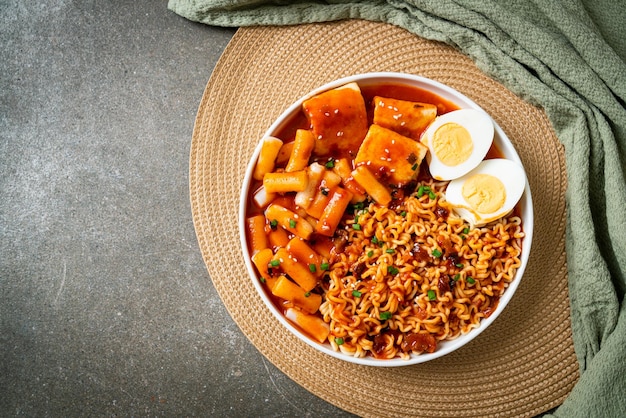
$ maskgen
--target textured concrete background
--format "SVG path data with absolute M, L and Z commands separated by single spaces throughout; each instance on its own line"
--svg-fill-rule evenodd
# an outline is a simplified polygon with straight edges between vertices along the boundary
M 185 20 L 167 10 L 165 1 L 80 1 L 62 0 L 34 2 L 0 0 L 0 366 L 0 416 L 348 416 L 295 384 L 261 356 L 234 324 L 214 289 L 200 255 L 192 222 L 188 193 L 188 158 L 195 113 L 212 69 L 235 30 L 198 25 Z

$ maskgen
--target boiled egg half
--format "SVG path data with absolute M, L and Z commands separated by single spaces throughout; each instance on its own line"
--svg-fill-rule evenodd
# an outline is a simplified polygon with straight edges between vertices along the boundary
M 481 226 L 503 217 L 511 211 L 520 199 L 526 186 L 526 177 L 524 169 L 516 162 L 506 159 L 489 159 L 483 161 L 474 169 L 460 178 L 451 181 L 448 185 L 445 193 L 446 199 L 453 207 L 455 212 L 472 226 Z
M 446 113 L 436 118 L 425 131 L 420 141 L 429 148 L 427 159 L 431 175 L 438 180 L 451 180 L 462 176 L 474 168 L 484 159 L 492 144 L 494 135 L 494 125 L 491 119 L 485 112 L 473 109 L 462 109 Z

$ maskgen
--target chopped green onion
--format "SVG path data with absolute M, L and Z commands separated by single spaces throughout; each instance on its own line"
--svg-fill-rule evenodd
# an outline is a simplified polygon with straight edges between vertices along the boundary
M 289 219 L 289 227 L 291 228 L 295 228 L 296 226 L 296 221 L 292 219 Z
M 304 296 L 308 298 L 309 296 L 310 298 L 311 292 L 309 291 L 305 293 Z
M 475 284 L 475 280 L 471 277 L 467 277 L 467 279 L 466 279 L 468 284 L 472 285 Z
M 380 242 L 375 235 L 371 240 L 372 244 L 379 244 Z
M 335 339 L 334 339 L 336 344 L 339 345 L 345 344 L 344 343 L 344 339 L 340 337 L 335 337 Z
M 462 268 L 465 266 L 461 263 L 458 263 L 454 265 L 458 268 Z
M 465 234 L 468 234 L 469 232 L 469 228 L 467 227 L 465 227 L 462 232 Z
M 315 273 L 317 271 L 316 266 L 315 264 L 309 264 L 309 270 L 313 273 Z
M 428 290 L 427 294 L 430 301 L 433 301 L 437 299 L 437 298 L 436 294 L 434 290 Z
M 439 250 L 437 249 L 435 249 L 432 251 L 432 255 L 437 258 L 441 257 L 442 256 L 442 252 Z
M 361 230 L 361 225 L 357 223 L 356 223 L 352 224 L 353 231 L 354 230 Z
M 374 253 L 371 249 L 370 251 L 368 251 L 367 255 L 370 259 L 374 254 Z
M 415 171 L 418 167 L 418 164 L 416 163 L 414 163 L 411 168 L 413 170 L 411 171 Z
M 460 278 L 460 274 L 456 274 L 453 278 L 454 281 L 458 281 Z
M 424 194 L 428 194 L 428 195 L 431 200 L 435 200 L 436 198 L 436 194 L 429 188 L 431 187 L 421 185 L 418 189 L 417 196 L 419 198 L 421 198 Z
M 270 221 L 270 226 L 272 229 L 276 229 L 277 225 L 278 225 L 278 221 L 275 219 L 274 219 Z
M 390 254 L 394 254 L 395 252 L 395 250 L 390 248 L 390 249 L 385 250 L 386 253 Z
M 353 207 L 355 212 L 364 208 L 364 202 L 358 202 L 353 205 Z
M 392 275 L 396 275 L 400 272 L 399 271 L 395 266 L 388 266 L 387 268 L 387 272 Z
M 400 216 L 405 217 L 406 217 L 407 213 L 407 212 L 403 210 L 400 214 Z
M 320 269 L 323 271 L 327 271 L 329 268 L 329 263 L 328 263 L 325 262 L 320 264 Z
M 328 160 L 325 165 L 326 168 L 330 169 L 334 168 L 335 164 L 334 159 L 332 159 L 332 158 Z
M 262 277 L 261 276 L 260 281 L 261 283 L 265 283 L 266 281 L 266 279 Z
M 360 291 L 354 290 L 352 292 L 352 296 L 357 297 L 357 298 L 362 296 L 362 293 Z
M 278 267 L 280 265 L 280 261 L 277 259 L 273 259 L 275 260 L 271 260 L 270 263 L 271 267 Z
M 384 321 L 384 320 L 388 320 L 392 318 L 392 316 L 393 316 L 391 312 L 382 312 L 380 315 L 380 319 Z

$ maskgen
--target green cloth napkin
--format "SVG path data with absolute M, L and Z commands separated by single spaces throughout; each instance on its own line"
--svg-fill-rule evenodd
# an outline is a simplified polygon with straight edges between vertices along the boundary
M 519 0 L 503 2 L 489 0 L 385 1 L 334 1 L 170 0 L 168 8 L 191 20 L 218 26 L 281 25 L 355 18 L 391 23 L 423 37 L 448 43 L 466 54 L 485 72 L 528 101 L 544 108 L 565 150 L 568 182 L 566 234 L 569 287 L 574 345 L 580 367 L 581 378 L 565 402 L 553 414 L 560 417 L 609 417 L 626 416 L 626 307 L 624 301 L 626 270 L 626 10 L 624 2 L 607 0 Z M 546 286 L 550 286 L 550 274 L 546 271 Z

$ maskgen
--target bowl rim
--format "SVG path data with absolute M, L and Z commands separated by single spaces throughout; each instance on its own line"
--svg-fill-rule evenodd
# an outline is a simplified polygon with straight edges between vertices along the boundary
M 526 171 L 514 146 L 497 122 L 475 102 L 457 90 L 442 83 L 422 76 L 398 72 L 366 72 L 339 78 L 324 84 L 310 91 L 295 101 L 281 113 L 259 139 L 252 155 L 247 164 L 241 188 L 238 220 L 241 248 L 248 276 L 265 305 L 279 322 L 293 335 L 313 348 L 330 356 L 341 360 L 361 365 L 380 367 L 398 367 L 424 363 L 444 356 L 461 348 L 473 340 L 492 324 L 504 310 L 516 292 L 522 279 L 528 262 L 532 244 L 534 223 L 534 215 L 531 191 L 526 174 L 524 191 L 519 203 L 525 236 L 522 242 L 521 264 L 516 273 L 514 278 L 501 297 L 495 311 L 487 318 L 483 318 L 478 326 L 452 340 L 440 341 L 437 349 L 434 353 L 411 354 L 409 359 L 396 358 L 392 359 L 377 359 L 372 356 L 356 357 L 333 349 L 328 342 L 323 344 L 313 340 L 293 324 L 276 308 L 259 279 L 249 253 L 245 223 L 252 174 L 260 152 L 263 138 L 273 135 L 289 122 L 292 115 L 299 111 L 303 102 L 309 98 L 328 90 L 353 82 L 363 86 L 381 84 L 402 84 L 425 89 L 455 104 L 460 108 L 472 108 L 486 113 L 494 124 L 494 141 L 505 158 L 516 162 Z

